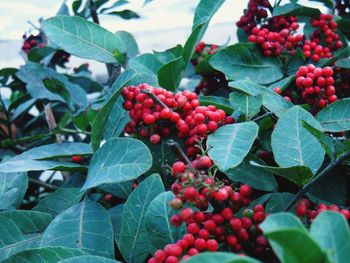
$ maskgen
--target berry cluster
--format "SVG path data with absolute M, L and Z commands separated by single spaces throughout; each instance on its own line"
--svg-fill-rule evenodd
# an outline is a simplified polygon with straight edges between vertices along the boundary
M 296 73 L 296 83 L 297 87 L 301 90 L 302 98 L 307 103 L 310 105 L 314 105 L 316 102 L 318 108 L 322 108 L 331 103 L 337 100 L 337 96 L 335 94 L 334 80 L 332 76 L 333 74 L 333 68 L 329 67 L 322 68 L 316 67 L 312 64 L 307 65 L 309 66 L 301 66 Z
M 268 0 L 249 0 L 247 9 L 244 10 L 244 14 L 241 16 L 240 20 L 236 23 L 237 27 L 241 28 L 248 34 L 250 34 L 253 28 L 259 25 L 267 20 L 268 14 L 268 10 L 272 8 Z
M 290 29 L 285 28 L 278 32 L 273 32 L 266 28 L 262 28 L 254 27 L 250 36 L 249 34 L 248 40 L 251 42 L 256 43 L 261 46 L 263 53 L 267 56 L 279 56 L 283 51 L 287 51 L 292 55 L 294 55 L 296 49 L 300 44 L 303 40 L 303 35 L 295 34 L 295 30 L 299 27 L 298 23 L 293 22 Z
M 175 94 L 162 88 L 155 88 L 145 84 L 140 84 L 138 87 L 132 86 L 123 88 L 122 95 L 125 100 L 123 107 L 128 110 L 131 121 L 125 126 L 125 132 L 129 133 L 137 133 L 143 137 L 149 138 L 152 143 L 156 144 L 160 142 L 161 138 L 170 136 L 173 130 L 177 131 L 177 136 L 186 140 L 187 150 L 188 155 L 191 156 L 200 151 L 200 149 L 194 147 L 196 141 L 207 137 L 207 134 L 214 132 L 220 126 L 234 121 L 232 117 L 227 117 L 224 111 L 216 108 L 215 106 L 201 106 L 196 93 L 186 90 Z
M 344 215 L 345 219 L 348 220 L 350 219 L 350 211 L 347 209 L 341 209 L 336 205 L 333 204 L 328 206 L 326 204 L 322 203 L 316 206 L 307 198 L 303 198 L 297 203 L 296 208 L 296 215 L 301 218 L 305 217 L 305 215 L 308 220 L 308 222 L 312 222 L 317 216 L 320 213 L 327 210 L 342 213 L 340 214 Z
M 28 36 L 25 34 L 21 37 L 23 38 L 23 43 L 21 48 L 27 55 L 29 52 L 29 51 L 36 47 L 40 48 L 45 46 L 45 43 L 44 43 L 40 34 L 36 35 L 32 35 Z
M 332 52 L 337 50 L 343 46 L 343 44 L 339 37 L 337 33 L 337 23 L 333 21 L 333 16 L 330 14 L 320 14 L 319 19 L 311 19 L 311 26 L 317 29 L 310 35 L 310 40 L 305 41 L 303 47 L 303 51 L 306 58 L 310 58 L 316 62 L 317 62 L 322 58 L 332 58 Z M 321 43 L 324 38 L 324 44 Z
M 209 45 L 202 41 L 198 43 L 195 48 L 195 52 L 191 60 L 192 65 L 196 66 L 199 64 L 209 56 L 217 52 L 218 48 L 218 45 L 213 44 Z

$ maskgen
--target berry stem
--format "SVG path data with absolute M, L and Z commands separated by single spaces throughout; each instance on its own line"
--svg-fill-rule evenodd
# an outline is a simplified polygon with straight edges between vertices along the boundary
M 190 169 L 195 170 L 195 169 L 192 164 L 188 157 L 187 156 L 183 151 L 179 145 L 178 143 L 171 139 L 170 138 L 167 142 L 168 145 L 175 148 L 177 151 L 185 161 L 186 163 L 190 168 Z
M 333 168 L 337 166 L 345 159 L 350 156 L 350 150 L 348 150 L 348 151 L 344 153 L 337 158 L 331 161 L 329 165 L 319 173 L 308 183 L 301 188 L 300 189 L 294 197 L 288 204 L 285 208 L 284 211 L 288 211 L 293 205 L 296 201 L 300 199 L 302 195 L 308 191 L 313 185 L 330 172 Z
M 264 114 L 257 117 L 251 120 L 252 121 L 257 121 L 264 118 L 268 116 L 270 116 L 274 114 L 273 112 L 268 112 L 264 113 Z
M 148 90 L 142 90 L 141 93 L 147 94 L 151 99 L 159 105 L 164 108 L 168 108 L 170 109 L 167 105 L 162 102 L 157 96 Z
M 33 178 L 29 178 L 29 182 L 36 185 L 43 187 L 50 190 L 54 190 L 53 191 L 58 189 L 59 187 L 47 183 Z
M 96 9 L 96 7 L 94 3 L 94 0 L 90 0 L 90 10 L 91 16 L 93 20 L 94 23 L 99 24 L 99 20 L 98 15 Z
M 311 113 L 314 114 L 317 112 L 318 106 L 319 103 L 321 99 L 324 94 L 325 90 L 323 89 L 322 89 L 317 98 L 314 105 L 313 106 L 311 110 Z

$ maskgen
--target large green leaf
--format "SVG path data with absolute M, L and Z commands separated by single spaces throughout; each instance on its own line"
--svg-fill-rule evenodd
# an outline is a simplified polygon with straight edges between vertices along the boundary
M 85 255 L 83 256 L 79 256 L 66 259 L 60 261 L 57 263 L 116 263 L 120 261 L 113 260 L 105 257 L 88 255 Z
M 83 88 L 76 84 L 70 82 L 68 78 L 64 75 L 59 73 L 52 69 L 44 66 L 37 63 L 32 62 L 28 62 L 16 73 L 17 77 L 27 84 L 26 87 L 31 97 L 38 99 L 47 99 L 53 101 L 58 101 L 65 102 L 73 108 L 75 104 L 76 105 L 84 109 L 88 104 L 86 94 Z M 65 100 L 61 95 L 56 92 L 53 92 L 53 90 L 49 90 L 45 84 L 45 79 L 55 79 L 59 81 L 63 84 L 65 89 L 69 92 L 71 102 Z
M 303 185 L 309 181 L 313 177 L 313 173 L 312 172 L 308 167 L 304 166 L 300 166 L 284 167 L 285 168 L 261 165 L 255 162 L 251 162 L 252 166 L 259 167 L 274 174 L 281 176 L 294 183 L 298 185 Z
M 267 88 L 261 85 L 260 85 L 248 80 L 238 80 L 236 81 L 232 81 L 228 83 L 228 86 L 234 89 L 247 94 L 247 95 L 256 96 L 265 92 Z
M 145 144 L 138 140 L 130 138 L 112 138 L 105 143 L 93 156 L 90 162 L 87 179 L 82 189 L 84 190 L 104 184 L 111 183 L 117 183 L 129 181 L 135 179 L 149 170 L 152 165 L 152 156 L 149 150 Z
M 273 12 L 273 16 L 301 16 L 308 17 L 319 18 L 320 12 L 320 10 L 316 8 L 306 7 L 308 6 L 303 6 L 294 2 L 290 3 L 288 3 L 284 5 L 274 7 Z
M 292 199 L 294 198 L 294 194 L 287 192 L 279 192 L 275 193 L 272 193 L 265 205 L 265 209 L 266 213 L 274 213 L 284 211 L 284 210 Z M 292 211 L 294 207 L 293 207 L 288 210 L 291 211 Z
M 122 40 L 115 34 L 94 23 L 77 16 L 56 16 L 44 21 L 42 25 L 45 33 L 51 41 L 66 51 L 76 56 L 88 59 L 93 59 L 105 63 L 116 63 L 117 61 L 113 54 L 113 53 L 117 48 L 120 53 L 126 53 L 127 48 Z
M 49 225 L 43 234 L 41 242 L 41 247 L 50 246 L 60 246 L 79 249 L 90 254 L 113 258 L 114 258 L 113 232 L 109 214 L 100 204 L 85 199 L 84 201 L 67 209 L 57 216 L 55 218 Z
M 117 243 L 120 239 L 120 236 L 122 224 L 122 216 L 124 207 L 124 203 L 123 203 L 113 207 L 109 210 L 109 212 L 111 219 L 114 235 L 115 240 Z
M 230 102 L 234 109 L 240 112 L 244 115 L 246 120 L 248 120 L 258 114 L 262 105 L 262 97 L 261 95 L 253 96 L 247 95 L 237 92 L 232 92 L 229 98 Z
M 253 144 L 254 141 L 257 136 L 259 127 L 253 122 L 246 122 L 244 123 L 232 124 L 221 127 L 212 134 L 208 136 L 207 145 L 208 153 L 211 158 L 221 171 L 224 172 L 231 168 L 233 168 L 240 164 L 248 153 Z
M 287 213 L 280 213 L 276 214 L 273 214 L 266 218 L 264 222 L 260 226 L 264 234 L 268 239 L 277 256 L 282 263 L 299 263 L 320 262 L 324 262 L 325 256 L 318 244 L 312 239 L 302 224 L 294 215 Z
M 99 186 L 99 188 L 106 192 L 110 193 L 115 196 L 123 199 L 127 199 L 132 190 L 133 180 L 114 184 L 106 184 Z
M 224 173 L 233 181 L 236 181 L 244 183 L 249 185 L 255 189 L 266 191 L 277 191 L 277 183 L 272 174 L 261 168 L 250 164 L 251 161 L 258 162 L 256 163 L 264 164 L 263 161 L 251 154 L 248 154 L 244 159 L 242 163 L 236 167 L 228 170 Z
M 49 214 L 39 212 L 20 210 L 16 210 L 14 211 L 0 212 L 0 260 L 3 260 L 12 255 L 22 250 L 30 248 L 35 248 L 40 246 L 40 241 L 42 236 L 42 232 L 48 225 L 52 219 L 52 216 Z
M 289 109 L 292 108 L 293 105 L 294 104 L 286 100 L 281 96 L 274 92 L 270 91 L 263 94 L 263 106 L 265 107 L 270 111 L 274 113 L 279 117 Z
M 350 233 L 349 226 L 347 222 L 342 214 L 330 211 L 324 211 L 316 217 L 316 218 L 312 223 L 310 230 L 310 234 L 325 251 L 330 251 L 332 262 L 337 263 L 347 262 L 350 257 Z
M 19 206 L 22 201 L 27 190 L 28 184 L 28 178 L 27 173 L 23 172 L 15 173 L 4 173 L 0 172 L 0 210 L 15 209 Z
M 86 255 L 86 253 L 82 251 L 75 249 L 60 247 L 44 247 L 44 248 L 25 250 L 18 253 L 12 256 L 2 263 L 38 263 L 36 262 L 45 263 L 56 263 L 60 261 L 68 258 L 72 258 L 77 256 Z
M 176 196 L 171 192 L 165 192 L 160 194 L 155 198 L 153 200 L 148 208 L 146 215 L 146 223 L 148 234 L 149 240 L 155 249 L 162 249 L 165 245 L 169 244 L 173 244 L 177 242 L 183 235 L 186 232 L 184 224 L 182 227 L 176 227 L 170 224 L 170 217 L 177 213 L 170 207 L 169 202 Z
M 186 263 L 211 263 L 215 262 L 226 263 L 257 263 L 261 262 L 261 261 L 251 258 L 247 256 L 242 256 L 234 253 L 222 252 L 204 252 L 197 255 L 193 256 L 189 259 L 186 260 Z
M 212 105 L 216 106 L 218 108 L 223 110 L 228 114 L 232 114 L 234 110 L 233 107 L 228 99 L 226 98 L 215 96 L 198 96 L 198 98 L 200 101 L 201 105 L 205 106 Z
M 350 130 L 350 98 L 346 98 L 337 101 L 329 105 L 320 111 L 315 117 L 319 122 L 324 130 L 328 132 L 338 132 Z
M 130 84 L 134 85 L 138 85 L 142 83 L 147 83 L 150 85 L 155 86 L 159 86 L 157 75 L 157 73 L 159 69 L 163 64 L 157 57 L 157 55 L 151 54 L 146 53 L 133 58 L 129 61 L 129 67 L 134 70 L 136 75 L 135 76 L 130 83 Z
M 278 80 L 283 77 L 282 71 L 276 59 L 270 58 L 262 58 L 258 49 L 254 44 L 243 43 L 239 43 L 223 49 L 216 53 L 209 61 L 210 65 L 217 70 L 223 72 L 230 80 L 250 80 L 260 84 L 267 84 Z
M 92 150 L 90 144 L 80 143 L 74 143 L 66 142 L 64 143 L 57 143 L 35 147 L 0 164 L 0 170 L 7 173 L 14 172 L 48 170 L 86 170 L 81 165 L 70 162 L 64 161 L 50 160 L 56 158 L 69 157 L 75 155 L 92 155 Z
M 140 262 L 144 261 L 149 253 L 151 252 L 152 248 L 151 244 L 148 239 L 148 234 L 146 226 L 146 212 L 153 199 L 157 197 L 160 193 L 164 191 L 164 187 L 161 179 L 159 175 L 153 174 L 143 181 L 139 185 L 130 195 L 125 204 L 122 217 L 122 225 L 119 242 L 118 242 L 120 251 L 123 257 L 128 263 L 135 262 Z
M 111 89 L 115 92 L 111 96 L 105 103 L 100 110 L 94 119 L 92 123 L 92 134 L 91 136 L 92 146 L 95 152 L 99 148 L 104 132 L 105 128 L 109 115 L 113 108 L 122 89 L 125 86 L 135 77 L 136 73 L 134 70 L 128 69 L 123 72 L 113 84 Z
M 36 205 L 32 210 L 37 211 L 50 213 L 51 215 L 55 216 L 59 214 L 70 207 L 78 203 L 82 197 L 83 193 L 82 192 L 81 193 L 79 188 L 65 188 L 61 187 L 54 192 L 49 194 Z
M 302 127 L 302 121 L 306 122 L 317 129 L 322 130 L 322 128 L 319 123 L 315 120 L 311 114 L 298 106 L 294 106 L 282 115 L 278 121 L 271 138 L 271 144 L 275 159 L 278 165 L 283 168 L 295 166 L 305 166 L 309 167 L 314 175 L 322 164 L 324 158 L 325 152 L 321 145 L 315 137 L 309 133 L 306 129 Z
M 337 61 L 335 65 L 338 67 L 348 69 L 350 69 L 350 59 L 348 58 L 344 58 L 346 59 L 341 59 Z

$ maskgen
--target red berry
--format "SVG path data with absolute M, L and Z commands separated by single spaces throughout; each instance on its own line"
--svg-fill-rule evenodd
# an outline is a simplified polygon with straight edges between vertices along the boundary
M 250 196 L 252 192 L 252 190 L 250 186 L 245 184 L 246 185 L 242 185 L 240 188 L 240 192 L 241 196 L 246 197 L 246 198 L 250 197 Z
M 71 157 L 71 161 L 75 163 L 79 163 L 78 164 L 82 162 L 82 158 L 83 157 L 76 155 Z
M 172 167 L 172 171 L 173 175 L 177 175 L 176 174 L 184 172 L 186 168 L 186 166 L 184 162 L 179 161 L 174 163 L 173 163 Z
M 203 239 L 201 238 L 197 238 L 199 239 L 196 239 L 194 243 L 194 247 L 199 251 L 205 250 L 206 248 L 206 241 Z
M 152 114 L 148 113 L 144 113 L 146 114 L 143 114 L 142 119 L 145 124 L 149 125 L 154 123 L 155 122 L 155 118 Z
M 210 158 L 207 156 L 202 156 L 198 161 L 198 168 L 203 169 L 207 169 L 211 167 L 212 166 L 212 162 Z
M 206 241 L 206 246 L 209 251 L 217 251 L 218 247 L 218 242 L 216 240 L 212 239 Z
M 265 216 L 264 212 L 256 212 L 253 217 L 253 219 L 256 223 L 260 223 L 264 221 L 265 217 Z
M 215 194 L 215 199 L 218 201 L 225 201 L 228 197 L 228 193 L 226 189 L 222 188 L 218 190 Z
M 166 258 L 167 255 L 166 254 L 163 250 L 156 250 L 154 254 L 154 259 L 156 259 L 158 261 L 163 262 Z
M 238 218 L 235 218 L 231 219 L 229 223 L 232 229 L 237 232 L 238 231 L 242 228 L 242 223 L 240 219 Z
M 154 144 L 158 144 L 160 142 L 161 138 L 158 134 L 153 134 L 150 138 L 150 142 Z
M 191 202 L 195 201 L 195 197 L 196 198 L 198 194 L 195 188 L 193 187 L 190 187 L 186 188 L 184 192 L 184 196 L 187 200 Z
M 187 222 L 193 219 L 194 215 L 194 211 L 190 208 L 184 208 L 181 212 L 180 217 L 181 215 L 181 219 Z

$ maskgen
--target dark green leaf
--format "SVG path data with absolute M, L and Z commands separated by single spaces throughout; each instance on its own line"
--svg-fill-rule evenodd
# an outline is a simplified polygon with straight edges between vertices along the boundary
M 234 110 L 228 99 L 226 98 L 215 96 L 199 96 L 198 98 L 203 106 L 213 105 L 220 109 L 224 110 L 227 114 L 232 114 Z
M 350 130 L 350 98 L 345 98 L 337 101 L 329 105 L 320 111 L 315 117 L 319 122 L 324 130 L 328 132 L 338 132 Z
M 118 16 L 122 18 L 127 20 L 132 19 L 136 19 L 141 17 L 135 12 L 131 10 L 125 9 L 126 10 L 118 11 L 114 11 L 107 13 L 104 14 Z
M 40 246 L 40 241 L 42 236 L 42 232 L 48 225 L 52 219 L 52 216 L 49 214 L 39 212 L 19 210 L 14 211 L 0 212 L 0 260 L 3 260 L 16 253 L 22 250 L 30 248 L 35 248 Z
M 175 244 L 183 236 L 186 231 L 184 225 L 177 227 L 170 224 L 170 217 L 178 213 L 170 207 L 169 202 L 175 198 L 175 195 L 171 192 L 165 192 L 160 194 L 155 198 L 153 200 L 148 208 L 146 215 L 146 223 L 148 234 L 148 238 L 154 248 L 158 249 L 162 249 L 165 245 L 170 244 Z
M 123 199 L 127 199 L 132 190 L 133 179 L 129 181 L 120 183 L 113 184 L 109 184 L 101 185 L 99 188 L 106 192 L 110 193 L 115 196 Z
M 234 109 L 240 112 L 244 115 L 246 120 L 249 120 L 253 117 L 258 114 L 262 105 L 262 98 L 264 98 L 260 95 L 254 96 L 247 95 L 237 92 L 232 92 L 230 95 L 229 100 Z
M 105 125 L 103 136 L 105 140 L 107 140 L 114 137 L 119 137 L 119 135 L 123 132 L 124 128 L 126 125 L 130 120 L 130 118 L 127 111 L 122 107 L 123 102 L 123 98 L 119 97 L 113 107 L 109 115 Z
M 335 65 L 338 67 L 346 69 L 350 69 L 350 59 L 348 58 L 344 58 L 346 59 L 341 59 L 337 61 Z
M 184 62 L 182 57 L 181 56 L 159 68 L 158 73 L 157 73 L 159 85 L 170 91 L 175 91 L 179 85 L 181 80 L 182 74 L 185 68 L 185 62 Z
M 244 159 L 242 163 L 236 167 L 228 170 L 224 173 L 233 181 L 238 181 L 250 185 L 252 188 L 264 191 L 277 191 L 277 183 L 274 178 L 272 174 L 259 167 L 251 165 L 250 162 L 253 161 L 262 164 L 264 164 L 260 159 L 249 153 Z
M 119 39 L 120 42 L 123 42 L 124 46 L 127 48 L 125 52 L 127 53 L 128 58 L 132 58 L 136 56 L 139 52 L 139 49 L 136 41 L 132 34 L 126 31 L 117 31 L 115 34 Z
M 250 81 L 244 80 L 238 80 L 236 81 L 232 81 L 228 83 L 228 86 L 234 89 L 242 92 L 248 94 L 246 95 L 256 96 L 265 92 L 266 88 L 266 87 L 263 86 Z
M 293 106 L 293 103 L 290 102 L 284 99 L 283 97 L 272 91 L 270 92 L 268 92 L 264 93 L 263 98 L 263 106 L 267 108 L 270 111 L 274 113 L 279 117 Z
M 117 243 L 120 239 L 120 237 L 122 222 L 122 217 L 124 206 L 124 204 L 119 204 L 119 205 L 112 207 L 109 211 L 109 212 L 111 219 L 113 229 L 115 240 Z
M 146 259 L 147 255 L 151 252 L 152 247 L 148 239 L 148 234 L 145 223 L 147 210 L 153 199 L 157 197 L 160 193 L 164 191 L 164 187 L 161 179 L 159 175 L 153 174 L 143 181 L 138 186 L 131 194 L 125 204 L 122 217 L 122 225 L 119 242 L 118 242 L 120 251 L 123 257 L 128 263 L 137 262 L 141 262 Z
M 303 16 L 308 17 L 319 18 L 320 12 L 320 10 L 316 8 L 306 7 L 308 6 L 303 6 L 293 2 L 294 3 L 288 3 L 282 6 L 276 6 L 273 10 L 273 16 Z
M 299 106 L 294 106 L 282 115 L 278 121 L 271 138 L 271 144 L 275 160 L 280 167 L 285 168 L 295 166 L 305 166 L 309 167 L 314 175 L 323 163 L 325 152 L 321 145 L 315 137 L 309 133 L 306 129 L 302 127 L 302 121 L 306 122 L 317 129 L 322 130 L 320 124 L 315 120 L 311 114 L 303 109 Z
M 250 150 L 256 137 L 257 137 L 259 127 L 256 123 L 252 122 L 247 122 L 243 123 L 233 124 L 223 126 L 218 129 L 212 134 L 208 136 L 207 145 L 208 153 L 211 158 L 221 171 L 224 172 L 231 168 L 235 167 L 241 163 Z
M 59 261 L 58 263 L 96 263 L 115 263 L 120 262 L 114 260 L 99 256 L 85 255 L 83 256 L 79 256 L 66 259 Z
M 27 173 L 23 172 L 17 173 L 4 173 L 0 172 L 0 211 L 3 210 L 14 209 L 18 208 L 22 201 L 27 190 L 28 184 L 28 178 Z
M 60 246 L 79 249 L 90 254 L 102 256 L 110 258 L 114 258 L 113 233 L 112 227 L 108 212 L 99 204 L 85 199 L 84 201 L 69 208 L 57 216 L 55 218 L 44 231 L 41 242 L 41 247 L 50 246 Z
M 247 256 L 241 256 L 233 253 L 223 252 L 203 252 L 186 260 L 186 263 L 210 263 L 214 262 L 227 263 L 257 263 L 262 262 L 255 259 L 251 258 Z
M 272 193 L 269 199 L 266 203 L 265 207 L 266 213 L 274 213 L 284 211 L 284 210 L 292 199 L 293 199 L 294 195 L 294 194 L 286 192 L 281 192 L 277 193 Z M 291 211 L 291 210 L 292 209 L 288 210 Z
M 209 61 L 210 65 L 217 70 L 222 72 L 231 80 L 250 80 L 260 84 L 267 84 L 278 80 L 283 77 L 282 71 L 276 59 L 272 58 L 262 58 L 257 47 L 253 44 L 247 43 L 238 43 L 218 51 Z
M 58 215 L 59 214 L 65 210 L 78 203 L 82 197 L 83 193 L 81 193 L 79 188 L 59 188 L 54 192 L 49 194 L 36 205 L 32 210 L 41 212 L 45 212 L 49 213 L 54 216 Z
M 117 183 L 129 181 L 135 179 L 149 170 L 152 165 L 152 156 L 148 148 L 141 141 L 130 138 L 112 138 L 107 141 L 93 156 L 90 162 L 87 179 L 82 189 L 84 190 L 104 184 L 111 183 Z

